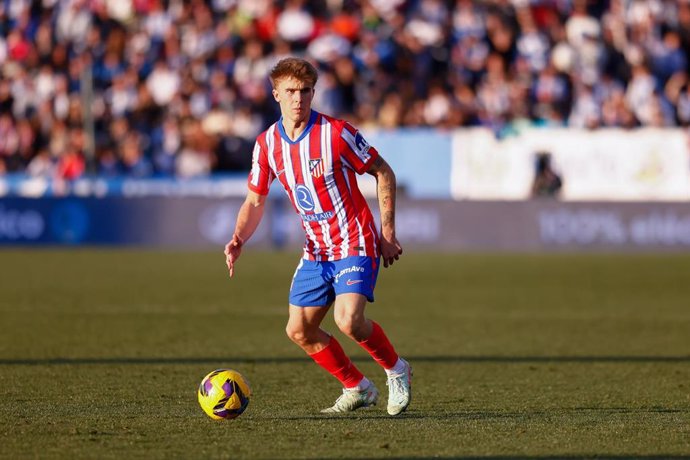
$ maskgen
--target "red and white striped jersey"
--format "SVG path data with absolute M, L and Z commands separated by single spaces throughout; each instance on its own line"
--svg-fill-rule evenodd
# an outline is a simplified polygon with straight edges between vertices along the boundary
M 280 119 L 257 137 L 253 153 L 253 164 L 248 180 L 249 189 L 261 195 L 266 195 L 273 180 L 278 177 L 301 220 L 306 236 L 303 258 L 320 261 L 337 260 L 350 256 L 362 256 L 379 257 L 378 236 L 373 217 L 368 205 L 357 185 L 356 174 L 364 174 L 379 153 L 366 142 L 361 134 L 347 122 L 324 115 L 312 110 L 307 127 L 298 139 L 293 142 L 285 133 Z

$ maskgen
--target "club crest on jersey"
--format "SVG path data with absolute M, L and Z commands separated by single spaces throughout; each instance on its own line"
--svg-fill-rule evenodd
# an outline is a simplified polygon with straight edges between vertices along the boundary
M 309 160 L 309 169 L 311 174 L 314 178 L 318 178 L 322 176 L 324 172 L 324 170 L 323 163 L 321 159 L 311 159 L 313 160 Z
M 314 210 L 315 206 L 314 200 L 309 189 L 305 185 L 301 184 L 296 184 L 294 191 L 294 196 L 296 204 L 305 212 L 309 212 Z

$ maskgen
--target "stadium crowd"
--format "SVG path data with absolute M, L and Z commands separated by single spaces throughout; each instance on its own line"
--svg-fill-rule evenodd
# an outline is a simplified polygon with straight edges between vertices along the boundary
M 199 176 L 215 171 L 248 170 L 254 137 L 279 116 L 266 75 L 276 60 L 291 54 L 310 58 L 322 72 L 314 102 L 316 109 L 350 120 L 362 128 L 435 127 L 441 129 L 469 126 L 489 126 L 500 137 L 530 124 L 584 127 L 690 126 L 690 84 L 687 77 L 690 54 L 690 1 L 686 0 L 282 0 L 3 0 L 0 5 L 0 173 L 17 172 L 72 179 L 91 172 L 106 176 Z

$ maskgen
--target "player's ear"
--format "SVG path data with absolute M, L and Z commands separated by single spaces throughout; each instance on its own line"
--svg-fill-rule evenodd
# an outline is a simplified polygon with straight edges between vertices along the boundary
M 272 91 L 272 94 L 276 102 L 280 102 L 278 90 L 274 88 Z

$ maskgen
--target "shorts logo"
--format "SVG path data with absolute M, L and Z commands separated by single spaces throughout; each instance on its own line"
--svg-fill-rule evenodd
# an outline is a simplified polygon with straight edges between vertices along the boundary
M 313 211 L 315 207 L 314 201 L 312 196 L 309 190 L 306 186 L 302 184 L 295 185 L 294 194 L 295 201 L 299 208 L 306 212 Z
M 348 279 L 346 283 L 346 285 L 351 286 L 356 284 L 364 282 L 361 279 L 357 280 Z
M 353 266 L 343 269 L 335 275 L 334 280 L 336 284 L 340 277 L 346 274 L 355 273 L 365 273 L 365 268 L 360 266 L 353 265 Z M 346 284 L 351 285 L 363 280 L 348 280 Z
M 323 164 L 321 159 L 312 159 L 314 160 L 309 160 L 309 168 L 311 175 L 315 178 L 319 178 L 324 173 L 324 169 Z

